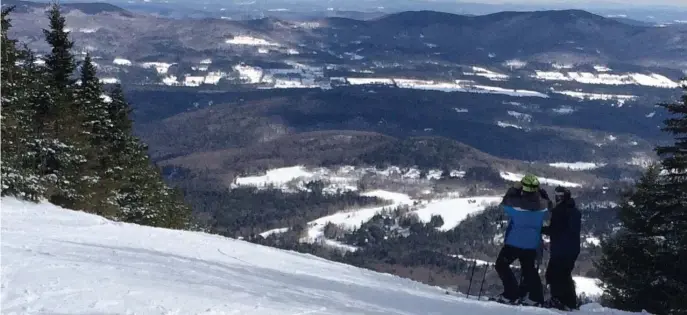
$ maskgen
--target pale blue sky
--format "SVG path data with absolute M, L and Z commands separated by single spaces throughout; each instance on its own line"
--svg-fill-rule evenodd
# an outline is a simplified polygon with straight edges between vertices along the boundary
M 576 5 L 585 4 L 596 5 L 605 4 L 628 5 L 630 6 L 635 5 L 664 5 L 683 6 L 687 6 L 687 0 L 604 0 L 600 1 L 588 0 L 459 0 L 458 2 L 489 3 L 487 4 L 532 4 L 536 5 L 545 4 L 569 4 Z

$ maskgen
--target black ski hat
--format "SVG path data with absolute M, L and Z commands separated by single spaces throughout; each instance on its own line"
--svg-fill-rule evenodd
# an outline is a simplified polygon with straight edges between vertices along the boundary
M 555 189 L 555 193 L 557 197 L 561 197 L 564 199 L 568 199 L 571 197 L 571 193 L 569 189 L 565 187 L 561 186 L 557 186 Z

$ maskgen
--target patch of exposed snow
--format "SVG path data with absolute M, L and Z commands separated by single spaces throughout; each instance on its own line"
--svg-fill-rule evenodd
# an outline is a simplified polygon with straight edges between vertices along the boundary
M 84 33 L 93 33 L 97 31 L 99 29 L 97 28 L 83 28 L 79 29 L 79 32 Z
M 132 65 L 132 62 L 130 60 L 118 57 L 113 60 L 113 64 L 119 65 L 130 66 Z
M 101 96 L 100 96 L 103 101 L 107 103 L 111 103 L 112 102 L 112 98 L 109 96 L 105 94 L 101 94 Z
M 324 227 L 329 223 L 334 224 L 346 229 L 352 230 L 358 228 L 361 224 L 370 220 L 377 214 L 385 210 L 389 210 L 399 206 L 412 204 L 412 200 L 408 195 L 380 190 L 376 190 L 370 192 L 362 193 L 363 196 L 373 196 L 392 201 L 392 205 L 377 207 L 365 208 L 348 211 L 343 210 L 334 214 L 319 218 L 308 223 L 308 234 L 300 241 L 311 243 L 324 239 Z
M 576 289 L 577 294 L 583 293 L 588 296 L 593 298 L 594 297 L 598 297 L 602 295 L 603 291 L 599 284 L 599 279 L 577 276 L 573 276 L 573 280 L 575 281 Z
M 638 96 L 630 95 L 606 94 L 588 93 L 584 92 L 572 91 L 555 91 L 555 90 L 551 92 L 569 96 L 585 100 L 585 99 L 594 100 L 616 100 L 619 105 L 621 105 L 630 100 L 635 100 Z
M 265 40 L 265 39 L 248 36 L 235 36 L 234 38 L 225 40 L 225 43 L 235 45 L 239 45 L 260 46 L 279 46 L 279 44 Z
M 590 236 L 589 236 L 585 238 L 585 243 L 594 246 L 600 246 L 601 242 L 599 238 Z
M 106 77 L 104 78 L 100 78 L 99 81 L 104 84 L 116 84 L 120 82 L 119 79 L 110 77 Z
M 352 85 L 367 85 L 376 84 L 389 85 L 393 85 L 394 83 L 392 79 L 386 78 L 352 78 L 348 77 L 350 78 L 346 78 L 347 82 Z
M 575 187 L 582 187 L 582 185 L 576 183 L 559 180 L 555 179 L 551 179 L 542 177 L 538 177 L 541 184 L 544 184 L 552 186 Z M 517 182 L 521 180 L 525 176 L 524 174 L 508 172 L 500 172 L 501 177 L 505 180 L 513 182 Z
M 573 107 L 564 105 L 558 108 L 552 109 L 553 112 L 559 114 L 571 114 L 576 111 Z
M 553 167 L 572 170 L 578 171 L 585 170 L 590 170 L 605 166 L 606 164 L 602 163 L 584 162 L 575 162 L 571 163 L 567 162 L 557 162 L 555 163 L 550 163 L 549 165 Z
M 558 69 L 570 69 L 574 67 L 574 65 L 572 64 L 567 64 L 553 63 L 552 66 L 553 68 Z
M 646 115 L 645 116 L 645 117 L 650 118 L 652 118 L 656 113 L 655 111 L 650 113 Z
M 465 113 L 469 112 L 469 110 L 465 108 L 454 108 L 456 107 L 453 108 L 455 112 L 460 113 Z
M 144 68 L 155 68 L 156 72 L 161 75 L 166 74 L 168 73 L 168 69 L 173 65 L 177 63 L 154 62 L 145 62 L 140 65 Z
M 492 204 L 497 204 L 501 202 L 503 196 L 490 196 L 486 197 L 451 198 L 447 199 L 430 201 L 421 208 L 415 211 L 422 222 L 428 223 L 433 215 L 441 215 L 444 223 L 441 227 L 437 227 L 440 231 L 446 231 L 452 229 L 465 219 L 470 215 L 484 210 L 488 206 Z
M 171 75 L 162 79 L 163 84 L 168 85 L 178 85 L 179 83 L 177 77 L 173 75 Z
M 527 66 L 528 63 L 526 61 L 522 61 L 517 59 L 511 59 L 513 60 L 508 60 L 505 62 L 504 63 L 505 66 L 510 67 L 511 70 L 516 69 L 520 69 L 526 66 Z
M 205 77 L 201 76 L 185 76 L 184 79 L 183 85 L 187 86 L 191 86 L 196 87 L 201 85 L 202 84 L 203 84 Z
M 622 85 L 637 85 L 667 88 L 674 88 L 679 87 L 679 84 L 662 75 L 654 73 L 648 74 L 632 73 L 621 75 L 602 73 L 580 72 L 570 72 L 564 73 L 552 71 L 542 71 L 536 70 L 533 77 L 541 80 L 564 81 L 573 81 L 586 84 Z
M 601 65 L 595 65 L 594 68 L 597 72 L 609 72 L 613 70 L 605 66 Z
M 232 68 L 239 73 L 240 78 L 250 84 L 255 84 L 260 83 L 263 75 L 263 70 L 259 67 L 254 67 L 246 65 L 237 65 Z
M 508 112 L 507 110 L 507 114 L 515 118 L 519 121 L 528 123 L 531 122 L 532 118 L 533 117 L 529 114 L 522 113 L 515 111 L 513 111 L 509 110 Z
M 212 59 L 208 58 L 206 59 L 204 59 L 199 62 L 201 64 L 205 64 L 207 65 L 212 64 Z
M 498 81 L 504 81 L 509 79 L 509 76 L 504 74 L 499 73 L 489 70 L 485 68 L 473 66 L 472 69 L 473 72 L 465 72 L 462 74 L 467 75 L 480 76 L 485 77 L 491 80 Z
M 310 178 L 315 175 L 311 172 L 306 170 L 305 166 L 294 166 L 290 167 L 286 167 L 268 170 L 265 175 L 242 177 L 235 178 L 235 184 L 241 186 L 251 186 L 264 187 L 270 185 L 280 186 L 290 181 L 300 178 Z
M 500 127 L 505 128 L 509 128 L 523 129 L 522 127 L 515 124 L 508 123 L 500 121 L 497 121 L 497 125 Z

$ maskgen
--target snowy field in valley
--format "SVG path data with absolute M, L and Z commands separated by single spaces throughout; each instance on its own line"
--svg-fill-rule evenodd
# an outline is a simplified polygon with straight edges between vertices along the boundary
M 432 201 L 423 207 L 415 211 L 422 222 L 430 222 L 432 215 L 441 215 L 444 223 L 438 230 L 445 231 L 452 229 L 468 217 L 468 215 L 482 211 L 488 206 L 494 204 L 498 204 L 502 201 L 502 196 L 491 196 L 487 197 L 477 197 L 455 198 L 450 198 Z
M 415 199 L 407 194 L 377 189 L 360 193 L 365 196 L 374 196 L 388 201 L 389 205 L 356 209 L 343 209 L 333 214 L 308 222 L 308 233 L 300 240 L 309 243 L 318 242 L 343 248 L 351 251 L 356 248 L 324 238 L 324 228 L 329 222 L 348 230 L 357 229 L 361 224 L 370 220 L 377 214 L 404 205 L 411 206 L 411 211 L 417 214 L 421 222 L 428 223 L 433 215 L 440 215 L 445 223 L 438 230 L 446 231 L 455 227 L 469 215 L 482 211 L 491 204 L 498 204 L 503 196 L 481 196 L 467 197 L 454 193 L 447 197 L 428 200 L 422 198 Z M 356 168 L 352 166 L 342 166 L 337 169 L 319 168 L 313 168 L 309 169 L 304 166 L 290 166 L 266 171 L 263 175 L 237 177 L 232 187 L 250 186 L 262 188 L 272 187 L 288 191 L 304 190 L 306 182 L 316 180 L 322 180 L 329 184 L 324 189 L 325 193 L 350 190 L 357 191 L 356 182 L 365 174 L 371 174 L 391 178 L 395 178 L 422 184 L 441 177 L 442 171 L 437 169 L 428 171 L 425 179 L 420 178 L 420 170 L 415 168 L 403 168 L 392 166 L 385 169 L 369 168 Z M 542 183 L 550 185 L 559 185 L 569 187 L 581 187 L 581 184 L 547 178 L 539 178 Z M 525 175 L 511 172 L 501 172 L 501 177 L 508 181 L 518 181 Z M 265 231 L 259 234 L 265 237 L 277 233 L 284 233 L 289 229 L 284 227 Z M 590 166 L 586 164 L 571 163 L 567 164 L 563 163 L 557 166 L 577 167 L 582 168 Z M 451 176 L 462 177 L 464 172 L 453 169 Z
M 473 314 L 477 315 L 516 314 L 564 314 L 555 310 L 501 305 L 444 294 L 444 290 L 387 274 L 383 274 L 321 259 L 313 256 L 271 248 L 209 234 L 152 228 L 136 225 L 112 222 L 91 214 L 63 209 L 49 204 L 31 204 L 11 198 L 2 198 L 2 314 L 161 314 L 247 314 L 258 315 L 289 314 L 336 315 L 340 314 L 403 315 Z M 608 314 L 623 315 L 631 313 L 604 308 L 597 304 L 589 304 L 571 314 Z
M 575 187 L 582 187 L 581 184 L 560 180 L 541 177 L 539 177 L 539 183 L 552 186 Z M 501 172 L 500 174 L 502 178 L 508 181 L 515 182 L 519 181 L 526 175 L 524 174 L 508 172 Z
M 557 162 L 555 163 L 550 163 L 549 166 L 565 169 L 579 171 L 589 170 L 596 169 L 602 167 L 606 165 L 605 163 L 583 162 Z

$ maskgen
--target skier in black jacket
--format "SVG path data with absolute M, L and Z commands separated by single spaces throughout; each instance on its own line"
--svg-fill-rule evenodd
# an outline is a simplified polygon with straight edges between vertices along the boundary
M 580 252 L 581 214 L 577 208 L 569 190 L 560 186 L 555 189 L 555 196 L 556 204 L 551 213 L 550 225 L 542 228 L 542 234 L 550 236 L 550 258 L 545 276 L 545 278 L 550 287 L 551 298 L 547 304 L 551 307 L 567 310 L 577 309 L 577 298 L 574 281 L 571 274 Z

